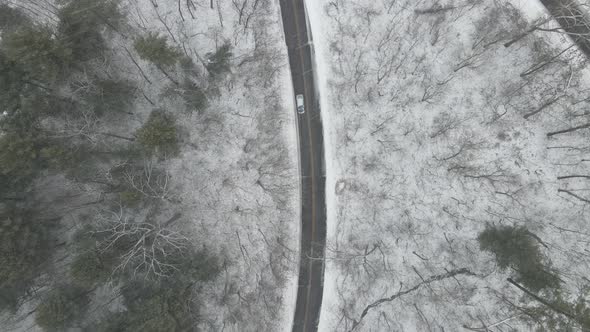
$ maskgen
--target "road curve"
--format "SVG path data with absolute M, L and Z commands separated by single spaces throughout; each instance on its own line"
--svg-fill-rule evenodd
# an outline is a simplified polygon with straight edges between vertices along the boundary
M 302 204 L 301 217 L 301 254 L 297 298 L 292 331 L 297 332 L 317 331 L 323 294 L 324 254 L 326 234 L 325 173 L 323 132 L 320 111 L 319 95 L 314 74 L 314 58 L 311 32 L 308 29 L 304 0 L 280 0 L 280 4 L 282 16 L 285 38 L 288 50 L 293 86 L 295 95 L 303 94 L 305 103 L 305 114 L 297 114 L 300 160 Z

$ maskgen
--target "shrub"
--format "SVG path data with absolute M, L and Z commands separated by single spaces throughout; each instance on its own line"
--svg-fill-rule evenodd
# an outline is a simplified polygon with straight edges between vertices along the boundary
M 168 114 L 162 110 L 154 110 L 151 113 L 146 123 L 137 131 L 136 135 L 139 143 L 146 149 L 151 152 L 170 153 L 175 153 L 178 148 L 177 130 L 176 128 L 174 119 Z
M 130 326 L 140 326 L 147 331 L 183 331 L 194 324 L 198 316 L 198 304 L 191 301 L 192 288 L 196 281 L 208 281 L 214 279 L 219 274 L 219 267 L 216 259 L 203 250 L 195 252 L 190 249 L 184 257 L 180 258 L 177 272 L 169 277 L 156 281 L 149 281 L 144 279 L 133 281 L 123 287 L 124 302 L 128 309 L 127 318 Z
M 101 27 L 105 26 L 116 30 L 125 20 L 125 16 L 120 10 L 120 0 L 57 0 L 63 5 L 60 10 L 59 13 L 60 18 L 64 19 L 65 18 L 74 22 L 84 22 L 84 24 Z
M 587 304 L 588 294 L 588 290 L 585 286 L 580 295 L 571 302 L 565 299 L 563 294 L 559 291 L 555 291 L 552 299 L 547 299 L 551 306 L 534 302 L 534 306 L 526 308 L 527 315 L 523 318 L 538 326 L 535 331 L 590 331 L 590 309 Z M 571 318 L 565 316 L 557 311 L 568 313 Z M 567 299 L 569 296 L 565 296 Z
M 185 76 L 186 77 L 195 77 L 195 78 L 200 76 L 200 72 L 198 67 L 196 66 L 191 57 L 185 55 L 180 58 L 179 63 L 182 70 L 182 72 Z
M 135 89 L 131 82 L 125 81 L 118 81 L 106 79 L 107 80 L 99 80 L 95 82 L 89 92 L 84 97 L 97 115 L 102 115 L 108 112 L 126 112 L 132 103 L 132 99 L 134 95 Z
M 179 278 L 187 278 L 187 281 L 191 281 L 196 280 L 205 282 L 213 280 L 220 273 L 220 267 L 217 258 L 211 255 L 205 250 L 202 250 L 188 253 L 182 258 L 183 262 L 180 264 L 181 270 L 179 274 L 174 277 Z
M 141 330 L 146 332 L 173 331 L 184 331 L 194 324 L 192 324 L 193 317 L 192 314 L 190 297 L 191 295 L 190 284 L 179 283 L 174 280 L 168 280 L 160 282 L 153 282 L 143 280 L 139 281 L 133 281 L 123 287 L 124 302 L 128 310 L 126 315 L 128 327 L 130 331 Z
M 5 193 L 23 191 L 34 179 L 38 171 L 37 158 L 38 153 L 35 139 L 27 136 L 23 136 L 12 133 L 0 134 L 0 192 Z
M 37 163 L 39 150 L 37 140 L 28 133 L 17 134 L 13 132 L 2 134 L 0 134 L 0 174 L 18 177 L 30 177 L 38 166 Z
M 503 226 L 497 226 L 488 228 L 479 234 L 478 239 L 481 250 L 489 251 L 494 254 L 498 265 L 502 270 L 510 267 L 516 270 L 518 274 L 518 280 L 533 291 L 538 291 L 545 288 L 559 288 L 559 280 L 552 271 L 550 267 L 543 263 L 543 257 L 533 236 L 525 227 Z
M 9 58 L 4 52 L 0 50 L 0 86 L 2 86 L 2 90 L 0 92 L 0 112 L 10 114 L 12 114 L 20 108 L 21 94 L 26 93 L 30 93 L 30 91 L 24 90 L 28 87 L 23 81 L 26 77 L 26 71 L 17 63 Z M 5 114 L 0 119 L 4 122 Z
M 173 255 L 174 262 L 168 262 L 177 266 L 176 272 L 168 277 L 163 277 L 156 280 L 144 278 L 133 279 L 135 275 L 126 281 L 121 288 L 121 293 L 127 310 L 123 312 L 111 313 L 101 319 L 98 323 L 88 327 L 85 331 L 107 331 L 111 332 L 118 331 L 143 331 L 147 332 L 172 331 L 189 331 L 198 319 L 198 303 L 194 302 L 195 282 L 200 281 L 208 281 L 216 277 L 219 271 L 219 266 L 216 259 L 203 251 L 195 252 L 190 248 L 184 255 Z
M 72 238 L 72 242 L 75 246 L 76 250 L 83 251 L 93 249 L 96 247 L 96 242 L 94 238 L 92 232 L 96 229 L 89 223 L 91 218 L 89 215 L 85 215 L 80 218 L 81 224 L 85 226 L 83 226 L 74 232 Z
M 0 126 L 0 176 L 5 176 L 7 181 L 20 187 L 25 186 L 37 176 L 40 171 L 48 167 L 52 169 L 64 170 L 75 165 L 81 154 L 78 150 L 68 149 L 58 143 L 48 142 L 46 138 L 38 136 L 38 125 L 54 105 L 46 98 L 39 96 L 33 96 L 29 98 L 21 98 L 17 101 L 18 109 L 1 117 Z
M 94 249 L 92 249 L 76 256 L 70 266 L 70 274 L 76 283 L 82 287 L 89 288 L 97 284 L 103 283 L 108 280 L 112 272 L 115 259 L 109 255 L 101 253 Z
M 52 170 L 59 171 L 66 171 L 73 168 L 77 167 L 82 159 L 82 151 L 76 149 L 65 145 L 57 144 L 52 144 L 52 145 L 42 148 L 39 153 L 42 160 L 45 166 Z
M 87 332 L 131 332 L 130 325 L 128 321 L 128 312 L 110 312 L 104 316 L 100 318 L 99 322 L 93 322 L 82 329 L 82 331 Z
M 69 286 L 60 286 L 49 294 L 39 305 L 36 310 L 35 322 L 45 330 L 55 331 L 63 331 L 73 323 L 84 315 L 88 301 L 87 294 L 80 288 Z
M 127 190 L 120 193 L 119 192 L 119 197 L 122 205 L 123 205 L 127 207 L 136 207 L 141 201 L 143 197 L 143 195 L 139 192 L 132 190 Z
M 0 265 L 0 275 L 3 282 L 13 282 L 19 279 L 27 279 L 35 276 L 38 265 L 47 257 L 48 243 L 48 229 L 39 223 L 34 221 L 31 212 L 15 206 L 4 206 L 0 215 L 0 260 L 3 262 Z
M 184 101 L 186 106 L 189 111 L 201 111 L 207 108 L 208 104 L 207 96 L 204 91 L 200 87 L 193 83 L 194 84 L 185 84 L 184 88 L 181 95 Z
M 8 310 L 14 313 L 17 311 L 19 304 L 19 299 L 26 293 L 26 289 L 29 285 L 25 287 L 21 285 L 9 284 L 3 283 L 0 287 L 0 311 Z
M 206 109 L 208 105 L 208 99 L 205 91 L 201 88 L 195 83 L 189 80 L 185 80 L 180 87 L 174 85 L 169 87 L 163 94 L 164 97 L 171 97 L 178 96 L 183 100 L 188 112 L 196 111 L 198 112 Z
M 165 67 L 174 65 L 176 62 L 180 60 L 181 54 L 179 50 L 168 45 L 166 37 L 161 37 L 156 33 L 150 33 L 145 36 L 141 36 L 135 41 L 134 46 L 140 57 L 145 60 L 149 61 L 159 66 Z
M 229 42 L 225 42 L 214 54 L 208 54 L 207 64 L 206 67 L 211 76 L 214 77 L 218 76 L 218 75 L 230 70 L 230 60 L 233 55 L 231 51 L 231 45 Z
M 29 136 L 33 133 L 38 132 L 39 123 L 44 117 L 51 116 L 54 111 L 63 107 L 66 103 L 45 93 L 47 92 L 28 84 L 22 82 L 27 79 L 27 74 L 23 71 L 16 70 L 13 77 L 4 77 L 0 78 L 0 85 L 2 89 L 0 92 L 0 110 L 3 114 L 0 118 L 0 128 L 5 131 L 14 131 Z M 18 64 L 12 63 L 8 66 L 15 65 L 14 69 L 18 68 Z M 20 84 L 14 81 L 23 80 Z

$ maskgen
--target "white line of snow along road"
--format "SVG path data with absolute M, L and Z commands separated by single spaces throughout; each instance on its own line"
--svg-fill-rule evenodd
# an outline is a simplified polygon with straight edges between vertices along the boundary
M 308 17 L 309 27 L 313 41 L 314 59 L 316 79 L 316 88 L 322 93 L 318 93 L 324 135 L 324 144 L 326 180 L 326 191 L 325 195 L 326 203 L 326 244 L 335 235 L 335 224 L 334 220 L 336 208 L 334 191 L 335 185 L 334 172 L 335 166 L 335 159 L 333 155 L 331 125 L 330 117 L 331 109 L 329 101 L 331 93 L 328 82 L 329 64 L 325 61 L 330 57 L 326 46 L 330 44 L 323 31 L 330 31 L 322 26 L 322 22 L 329 23 L 324 17 L 324 9 L 321 1 L 313 0 L 305 0 L 306 10 Z M 333 272 L 337 271 L 331 267 L 331 262 L 326 260 L 325 265 L 322 306 L 318 331 L 329 331 L 331 325 L 325 320 L 326 316 L 322 313 L 337 304 L 337 299 Z

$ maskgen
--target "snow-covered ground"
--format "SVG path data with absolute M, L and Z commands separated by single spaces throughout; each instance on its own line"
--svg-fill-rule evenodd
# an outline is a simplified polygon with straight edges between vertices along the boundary
M 588 272 L 588 244 L 585 238 L 589 231 L 586 203 L 558 188 L 588 198 L 588 187 L 582 179 L 556 179 L 562 175 L 588 174 L 587 149 L 588 131 L 579 131 L 547 138 L 547 133 L 583 124 L 589 83 L 585 60 L 575 47 L 553 57 L 569 47 L 572 41 L 560 34 L 536 31 L 506 48 L 503 44 L 525 31 L 531 22 L 547 13 L 537 1 L 471 1 L 307 0 L 307 6 L 313 32 L 322 100 L 322 112 L 326 143 L 328 227 L 327 261 L 320 331 L 455 331 L 486 326 L 491 330 L 528 330 L 533 328 L 512 304 L 524 306 L 532 302 L 505 280 L 512 273 L 498 269 L 491 254 L 480 251 L 476 237 L 487 225 L 524 225 L 545 243 L 543 252 L 558 271 L 567 297 L 577 297 Z M 394 299 L 370 305 L 405 290 L 412 290 Z M 445 276 L 449 278 L 427 282 L 431 276 Z
M 291 326 L 297 285 L 300 211 L 297 141 L 290 74 L 281 24 L 278 2 L 269 0 L 253 1 L 213 1 L 191 1 L 147 0 L 122 0 L 122 7 L 128 18 L 128 26 L 119 34 L 111 34 L 114 62 L 107 64 L 109 73 L 132 80 L 138 88 L 132 120 L 109 128 L 111 132 L 131 133 L 144 123 L 153 108 L 162 108 L 174 113 L 183 137 L 179 156 L 166 161 L 176 204 L 173 208 L 179 210 L 191 226 L 195 242 L 216 253 L 221 260 L 222 270 L 218 279 L 203 290 L 202 329 L 216 331 L 277 331 Z M 201 77 L 200 84 L 209 90 L 209 106 L 202 112 L 185 113 L 182 101 L 163 97 L 161 92 L 172 83 L 153 65 L 140 59 L 133 49 L 134 36 L 156 31 L 193 60 Z M 231 73 L 213 82 L 208 81 L 204 66 L 208 53 L 212 53 L 225 42 L 230 42 L 233 52 Z M 14 5 L 23 6 L 38 14 L 36 19 L 50 23 L 56 9 L 46 0 L 5 0 Z M 131 59 L 132 55 L 149 80 L 145 79 Z M 179 74 L 171 70 L 173 78 Z
M 158 1 L 159 7 L 155 9 L 148 0 L 130 4 L 130 13 L 137 9 L 137 26 L 147 24 L 146 31 L 157 31 L 167 36 L 167 30 L 160 21 L 158 15 L 169 24 L 179 46 L 184 46 L 200 58 L 228 39 L 232 43 L 234 55 L 232 72 L 219 87 L 219 93 L 203 114 L 179 115 L 188 141 L 179 158 L 171 161 L 175 181 L 182 194 L 184 213 L 192 216 L 198 241 L 219 252 L 220 257 L 226 257 L 223 274 L 203 294 L 208 300 L 202 315 L 207 318 L 208 328 L 238 331 L 264 331 L 277 330 L 291 323 L 295 298 L 298 255 L 299 207 L 296 139 L 290 77 L 280 22 L 279 9 L 274 1 L 247 2 L 240 19 L 239 8 L 229 1 L 217 1 L 214 10 L 208 7 L 209 2 L 195 2 L 201 6 L 196 11 L 194 21 L 185 10 L 183 21 L 175 2 Z M 157 90 L 152 100 L 158 99 Z
M 200 8 L 203 13 L 196 20 L 184 22 L 179 18 L 176 4 L 158 8 L 161 16 L 169 17 L 177 26 L 179 36 L 188 36 L 186 40 L 179 38 L 179 43 L 185 42 L 202 57 L 215 49 L 215 44 L 229 39 L 234 46 L 235 66 L 214 100 L 203 114 L 192 114 L 182 120 L 188 136 L 188 145 L 173 165 L 187 213 L 194 217 L 195 233 L 200 235 L 199 240 L 220 251 L 220 256 L 227 257 L 227 267 L 218 280 L 202 294 L 209 300 L 202 314 L 212 324 L 207 328 L 240 331 L 274 331 L 291 324 L 296 286 L 299 232 L 299 207 L 296 138 L 290 81 L 278 8 L 273 1 L 262 1 L 253 9 L 254 2 L 247 4 L 245 14 L 254 13 L 247 29 L 239 23 L 236 9 L 230 1 L 219 1 L 215 10 Z M 162 34 L 166 32 L 154 14 L 154 9 L 145 1 L 143 16 L 154 25 L 147 30 L 159 29 Z

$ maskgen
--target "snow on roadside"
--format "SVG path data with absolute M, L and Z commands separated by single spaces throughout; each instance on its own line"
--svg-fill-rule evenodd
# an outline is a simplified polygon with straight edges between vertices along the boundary
M 319 99 L 324 136 L 324 153 L 326 177 L 325 191 L 327 227 L 326 240 L 334 238 L 336 230 L 336 199 L 334 195 L 335 181 L 335 175 L 340 173 L 338 169 L 337 159 L 334 155 L 333 147 L 335 143 L 333 139 L 334 135 L 331 124 L 331 114 L 332 110 L 330 101 L 332 97 L 328 79 L 330 75 L 330 65 L 326 62 L 329 57 L 329 40 L 326 32 L 330 30 L 327 25 L 331 21 L 324 19 L 324 2 L 316 0 L 305 0 L 306 11 L 308 16 L 308 22 L 313 40 L 314 60 L 317 89 L 319 90 Z M 330 331 L 324 311 L 337 307 L 336 287 L 336 279 L 334 274 L 337 272 L 331 261 L 327 259 L 325 266 L 322 305 L 318 331 Z

